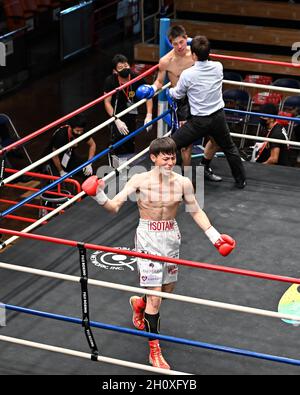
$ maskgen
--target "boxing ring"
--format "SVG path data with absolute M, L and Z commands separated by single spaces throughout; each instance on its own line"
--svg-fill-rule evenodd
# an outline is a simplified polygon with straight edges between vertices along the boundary
M 245 190 L 234 190 L 228 164 L 224 159 L 218 159 L 213 166 L 223 178 L 223 183 L 205 185 L 205 210 L 214 225 L 232 235 L 237 241 L 237 250 L 227 258 L 220 257 L 201 231 L 181 206 L 177 219 L 183 237 L 180 260 L 155 256 L 150 259 L 179 264 L 179 281 L 176 287 L 176 294 L 163 294 L 161 335 L 155 335 L 162 343 L 173 370 L 161 370 L 147 365 L 146 339 L 154 335 L 132 329 L 129 298 L 132 293 L 162 295 L 156 292 L 137 288 L 136 258 L 151 256 L 133 251 L 134 238 L 139 216 L 135 202 L 128 201 L 116 217 L 108 214 L 82 192 L 20 232 L 1 228 L 0 233 L 12 236 L 1 245 L 0 263 L 1 277 L 0 301 L 6 313 L 7 325 L 0 328 L 0 374 L 55 374 L 124 375 L 152 373 L 175 375 L 244 374 L 299 375 L 300 357 L 296 346 L 299 335 L 300 315 L 277 312 L 278 302 L 290 284 L 300 284 L 298 276 L 299 210 L 297 202 L 300 190 L 299 169 L 263 165 L 245 162 L 248 184 Z M 167 109 L 154 120 L 105 150 L 70 173 L 1 213 L 1 218 L 6 217 L 41 194 L 56 186 L 112 150 L 140 133 L 169 114 Z M 102 129 L 114 121 L 114 117 L 57 151 L 17 173 L 6 177 L 2 166 L 2 187 L 54 156 Z M 108 184 L 113 183 L 126 167 L 138 164 L 149 170 L 148 147 L 129 161 L 104 177 Z M 44 131 L 61 123 L 61 119 L 23 139 L 22 144 L 42 135 Z M 63 121 L 85 110 L 84 108 L 66 116 Z M 282 320 L 292 320 L 295 325 L 288 325 Z M 55 215 L 69 207 L 62 216 Z M 145 99 L 133 106 L 143 105 Z M 49 218 L 49 223 L 40 227 Z
M 298 238 L 294 228 L 297 210 L 295 197 L 300 188 L 297 169 L 289 169 L 288 178 L 284 169 L 274 169 L 273 176 L 267 183 L 264 178 L 271 175 L 268 169 L 252 164 L 247 164 L 250 192 L 232 191 L 229 173 L 221 158 L 219 171 L 224 177 L 224 184 L 216 189 L 214 185 L 206 187 L 206 211 L 220 229 L 228 229 L 238 241 L 238 250 L 230 259 L 230 266 L 222 268 L 224 263 L 182 209 L 177 219 L 183 235 L 182 256 L 195 261 L 195 267 L 185 266 L 180 267 L 180 279 L 176 291 L 180 296 L 188 294 L 194 297 L 233 305 L 248 306 L 274 311 L 280 296 L 287 287 L 287 282 L 298 283 L 296 278 L 281 278 L 281 274 L 293 276 L 295 272 L 294 264 L 297 260 L 297 250 Z M 170 300 L 162 304 L 162 333 L 177 338 L 185 338 L 188 344 L 185 348 L 179 343 L 164 343 L 164 349 L 176 370 L 199 374 L 244 374 L 246 368 L 248 373 L 259 374 L 297 374 L 299 366 L 267 362 L 264 357 L 296 364 L 300 364 L 295 346 L 299 328 L 286 326 L 275 314 L 272 319 L 246 311 L 234 312 L 234 306 L 212 306 L 187 304 L 180 300 L 176 303 Z M 8 327 L 1 328 L 1 336 L 9 332 L 9 337 L 33 339 L 38 343 L 55 344 L 64 344 L 67 349 L 86 349 L 84 337 L 80 329 L 73 325 L 66 325 L 67 317 L 80 317 L 80 287 L 60 279 L 51 279 L 31 273 L 26 275 L 14 268 L 13 272 L 1 263 L 3 286 L 1 290 L 1 301 L 8 301 Z M 85 199 L 39 230 L 38 234 L 68 240 L 78 240 L 78 227 L 84 217 L 87 226 L 81 226 L 80 239 L 95 245 L 88 252 L 89 278 L 135 288 L 137 276 L 136 268 L 130 256 L 125 267 L 120 266 L 124 261 L 113 260 L 114 256 L 127 253 L 115 251 L 109 257 L 110 267 L 101 261 L 101 253 L 97 255 L 97 245 L 133 248 L 133 237 L 138 220 L 138 213 L 134 204 L 129 202 L 119 216 L 113 218 L 101 210 L 91 199 Z M 78 284 L 80 274 L 77 250 L 61 244 L 46 242 L 38 238 L 19 241 L 17 245 L 1 253 L 1 261 L 27 268 L 75 276 Z M 89 285 L 91 314 L 97 328 L 99 323 L 124 328 L 131 328 L 131 314 L 127 294 L 118 290 L 94 286 Z M 119 359 L 132 360 L 143 365 L 145 361 L 145 341 L 139 336 L 132 338 L 123 332 L 117 336 L 101 327 L 94 333 L 101 352 Z M 72 357 L 71 367 L 66 361 L 64 373 L 109 374 L 133 374 L 128 368 L 104 364 L 99 367 Z M 29 366 L 36 373 L 55 373 L 57 362 L 65 359 L 49 352 L 46 359 L 42 351 L 35 351 L 36 360 L 45 359 L 43 365 Z M 15 372 L 14 348 L 7 344 L 0 344 L 4 358 L 2 367 Z M 63 321 L 40 320 L 29 310 L 37 310 L 48 319 L 47 313 L 62 315 Z M 273 276 L 267 274 L 261 278 L 246 276 L 247 271 L 262 273 L 274 273 L 276 281 L 265 281 Z M 216 267 L 208 271 L 196 264 L 198 260 L 213 263 Z M 18 365 L 27 366 L 27 352 L 18 356 Z M 178 320 L 178 302 L 183 307 Z M 244 357 L 248 354 L 253 356 L 257 353 L 259 359 Z M 215 351 L 210 354 L 208 350 L 199 348 L 205 347 Z M 283 248 L 288 236 L 288 247 Z M 21 308 L 29 309 L 25 315 Z M 139 332 L 128 329 L 127 333 Z M 269 212 L 271 219 L 265 220 Z M 270 225 L 274 231 L 270 235 Z M 278 205 L 279 195 L 282 203 Z M 95 212 L 99 216 L 95 221 Z M 243 356 L 238 358 L 234 354 Z

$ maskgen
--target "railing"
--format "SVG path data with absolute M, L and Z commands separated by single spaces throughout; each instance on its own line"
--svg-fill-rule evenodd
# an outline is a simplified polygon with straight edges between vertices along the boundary
M 108 26 L 110 22 L 112 23 L 116 21 L 117 15 L 116 9 L 118 6 L 120 2 L 119 0 L 111 0 L 113 1 L 108 1 L 106 5 L 96 7 L 94 11 L 94 45 L 98 44 L 101 40 L 101 33 L 100 33 L 103 28 Z M 103 41 L 107 42 L 107 37 L 103 37 Z M 111 41 L 112 37 L 110 37 Z
M 43 180 L 54 181 L 55 181 L 61 178 L 57 176 L 53 176 L 39 173 L 31 172 L 27 172 L 23 175 L 30 177 L 41 179 Z M 63 182 L 71 184 L 75 187 L 76 192 L 79 193 L 81 192 L 81 187 L 80 183 L 76 180 L 69 178 L 71 179 L 67 179 Z M 6 172 L 10 174 L 15 174 L 19 172 L 18 170 L 12 169 L 7 169 L 6 167 L 5 172 Z M 58 192 L 59 195 L 61 192 L 60 187 L 62 186 L 58 185 Z M 53 192 L 51 193 L 56 194 L 58 194 L 54 192 Z
M 164 0 L 159 0 L 158 11 L 150 15 L 145 16 L 145 2 L 146 1 L 142 0 L 140 2 L 140 11 L 141 29 L 142 43 L 152 43 L 150 42 L 156 43 L 158 37 L 159 29 L 159 18 L 162 16 L 161 13 L 164 8 Z M 152 25 L 154 26 L 154 35 L 151 37 L 146 39 L 145 26 L 146 22 L 151 21 L 152 19 L 153 21 Z M 172 12 L 163 16 L 167 17 L 171 17 L 174 16 L 174 12 Z
M 12 121 L 8 115 L 1 113 L 0 114 L 0 119 L 3 118 L 5 119 L 10 126 L 10 128 L 9 132 L 11 131 L 15 136 L 17 140 L 19 140 L 21 139 Z M 23 151 L 29 163 L 31 164 L 33 163 L 26 148 L 23 146 L 21 147 L 20 147 Z
M 119 1 L 120 0 L 115 0 L 108 2 L 108 4 L 102 6 L 95 9 L 94 13 L 95 17 L 101 16 L 101 20 L 102 22 L 107 20 L 108 19 L 112 18 L 110 17 L 115 17 L 115 13 L 113 12 L 109 13 L 106 15 L 101 15 L 103 12 L 104 11 L 116 5 L 118 5 Z
M 70 199 L 74 197 L 74 195 L 70 193 L 68 194 L 64 193 L 61 188 L 60 183 L 57 187 L 57 191 L 48 191 L 49 199 L 53 196 L 53 198 L 63 198 Z M 60 177 L 53 176 L 37 173 L 27 172 L 25 174 L 26 176 L 49 181 L 57 181 Z M 55 208 L 48 207 L 44 205 L 30 204 L 25 204 L 24 207 L 39 210 L 39 214 L 54 211 Z M 13 184 L 6 184 L 6 188 L 7 187 L 17 190 L 21 190 L 29 192 L 34 192 L 39 191 L 39 189 L 23 185 Z M 24 222 L 31 223 L 35 223 L 37 220 L 37 218 L 32 218 L 21 216 L 9 215 L 5 217 L 8 219 Z M 79 194 L 81 191 L 81 187 L 79 182 L 73 179 L 66 179 L 63 183 L 71 184 L 76 194 Z M 1 198 L 0 201 L 1 203 L 13 205 L 18 204 L 18 202 L 13 200 Z M 5 168 L 5 172 L 10 174 L 14 174 L 18 172 L 18 170 L 10 169 Z M 64 213 L 63 209 L 60 213 Z M 43 224 L 47 224 L 46 220 Z M 81 199 L 77 200 L 80 201 Z

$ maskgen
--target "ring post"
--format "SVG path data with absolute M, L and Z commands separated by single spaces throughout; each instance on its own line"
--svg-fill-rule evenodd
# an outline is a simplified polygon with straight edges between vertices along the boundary
M 169 51 L 170 50 L 167 45 L 166 40 L 167 35 L 170 27 L 170 19 L 168 18 L 163 18 L 161 19 L 160 20 L 160 58 L 161 58 L 166 55 Z M 168 104 L 165 91 L 159 95 L 158 104 L 158 115 L 160 115 L 165 112 L 168 108 Z M 167 131 L 165 122 L 163 120 L 159 120 L 161 121 L 158 121 L 158 128 L 157 137 L 163 137 Z

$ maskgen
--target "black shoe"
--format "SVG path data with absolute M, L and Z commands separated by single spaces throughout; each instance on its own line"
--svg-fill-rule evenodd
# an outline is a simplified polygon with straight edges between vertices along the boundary
M 242 180 L 244 181 L 239 181 L 235 183 L 235 187 L 239 189 L 243 189 L 245 188 L 247 184 L 246 180 Z
M 212 172 L 214 171 L 210 168 L 205 168 L 204 171 L 204 176 L 205 180 L 207 180 L 213 182 L 221 182 L 222 180 L 223 179 Z

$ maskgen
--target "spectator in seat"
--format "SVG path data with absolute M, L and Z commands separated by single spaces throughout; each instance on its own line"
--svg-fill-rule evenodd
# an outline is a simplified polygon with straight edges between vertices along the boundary
M 87 137 L 87 139 L 82 141 L 88 146 L 88 158 L 83 159 L 82 157 L 78 155 L 78 143 L 64 152 L 52 158 L 48 163 L 44 164 L 42 172 L 49 173 L 53 175 L 61 177 L 80 166 L 84 162 L 93 158 L 96 152 L 96 143 L 92 137 Z M 69 120 L 67 125 L 63 125 L 56 130 L 53 135 L 49 145 L 46 149 L 44 156 L 66 145 L 86 132 L 86 118 L 81 114 Z M 87 165 L 82 171 L 83 174 L 78 173 L 78 177 L 80 180 L 93 175 L 93 170 L 92 165 Z
M 270 142 L 255 143 L 252 157 L 252 161 L 253 161 L 267 165 L 275 165 L 290 166 L 290 146 L 279 142 L 278 143 Z M 260 118 L 260 122 L 263 132 L 263 137 L 273 139 L 284 140 L 289 141 L 288 137 L 287 132 L 284 126 L 278 123 L 277 119 L 262 116 Z M 269 103 L 261 106 L 260 112 L 264 114 L 278 115 L 278 110 L 274 104 Z

